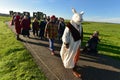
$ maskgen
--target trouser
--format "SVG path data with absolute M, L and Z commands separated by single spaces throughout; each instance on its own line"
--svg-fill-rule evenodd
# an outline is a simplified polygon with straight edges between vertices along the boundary
M 40 30 L 39 35 L 39 37 L 42 37 L 40 38 L 44 37 L 44 30 Z
M 54 51 L 54 39 L 49 39 L 49 47 L 51 51 Z
M 22 30 L 22 35 L 25 35 L 23 36 L 27 35 L 29 38 L 30 32 L 29 34 L 29 30 L 25 29 Z
M 37 29 L 33 29 L 33 35 L 37 34 L 35 35 L 38 36 L 38 30 Z

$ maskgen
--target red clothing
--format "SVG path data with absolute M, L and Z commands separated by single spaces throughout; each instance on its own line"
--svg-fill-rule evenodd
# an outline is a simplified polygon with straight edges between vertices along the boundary
M 15 29 L 17 34 L 20 34 L 21 32 L 20 20 L 20 16 L 18 14 L 17 17 L 16 15 L 14 19 Z
M 21 27 L 25 30 L 29 30 L 30 28 L 30 23 L 29 19 L 23 19 L 21 22 Z
M 39 22 L 37 21 L 32 23 L 32 28 L 35 30 L 39 30 Z

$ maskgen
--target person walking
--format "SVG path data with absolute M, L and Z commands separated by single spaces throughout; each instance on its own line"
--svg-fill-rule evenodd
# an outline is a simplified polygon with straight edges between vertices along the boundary
M 25 37 L 26 35 L 29 39 L 30 38 L 29 34 L 30 35 L 29 31 L 30 29 L 30 22 L 27 16 L 24 16 L 24 17 L 21 22 L 22 31 L 22 35 Z
M 81 78 L 81 73 L 80 75 L 77 71 L 77 63 L 79 59 L 80 51 L 80 47 L 82 39 L 82 35 L 83 33 L 81 24 L 82 20 L 82 13 L 83 15 L 82 11 L 80 14 L 75 11 L 77 10 L 73 9 L 72 10 L 74 14 L 71 20 L 67 25 L 65 29 L 62 37 L 62 42 L 63 40 L 62 46 L 60 51 L 60 55 L 64 66 L 65 68 L 72 69 L 72 72 L 74 76 L 79 78 L 80 76 Z
M 46 19 L 44 18 L 40 23 L 40 29 L 39 36 L 41 40 L 43 39 L 44 35 L 45 27 L 47 23 Z
M 48 22 L 45 28 L 45 35 L 44 33 L 45 37 L 47 37 L 49 40 L 49 48 L 51 52 L 52 56 L 53 55 L 55 54 L 54 49 L 54 40 L 57 36 L 58 32 L 58 24 L 56 24 L 56 17 L 53 15 L 52 17 L 51 15 L 50 22 Z
M 60 18 L 59 24 L 58 27 L 58 37 L 59 43 L 61 40 L 61 38 L 63 34 L 65 27 L 66 26 L 63 18 Z
M 17 12 L 16 15 L 17 16 L 15 16 L 13 21 L 14 21 L 15 28 L 16 32 L 16 39 L 19 40 L 20 40 L 19 34 L 20 35 L 21 34 L 21 30 L 20 21 L 20 16 Z
M 37 19 L 38 18 L 34 18 L 32 25 L 33 33 L 34 36 L 38 36 L 39 27 L 39 23 Z

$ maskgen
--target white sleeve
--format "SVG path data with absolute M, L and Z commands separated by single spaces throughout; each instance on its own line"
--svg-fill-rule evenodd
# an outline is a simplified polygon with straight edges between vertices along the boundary
M 70 40 L 70 32 L 68 27 L 66 27 L 63 34 L 62 39 L 63 43 L 69 44 Z

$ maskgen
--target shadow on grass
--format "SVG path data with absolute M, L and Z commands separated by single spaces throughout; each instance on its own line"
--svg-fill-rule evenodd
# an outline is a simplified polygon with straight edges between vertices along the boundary
M 111 45 L 105 44 L 99 44 L 99 50 L 107 52 L 111 52 L 115 54 L 119 54 L 120 52 L 120 47 Z
M 98 46 L 98 51 L 106 52 L 106 54 L 97 56 L 84 55 L 84 53 L 82 56 L 88 57 L 96 60 L 86 60 L 89 61 L 99 63 L 109 65 L 120 69 L 120 61 L 119 63 L 120 59 L 120 47 L 118 46 L 116 46 L 108 44 L 102 43 L 100 42 Z M 88 37 L 84 37 L 84 40 L 82 44 L 83 44 L 84 47 L 87 42 L 87 39 L 90 39 Z M 91 33 L 86 33 L 88 35 Z M 107 60 L 109 63 L 106 63 Z M 83 59 L 81 60 L 85 60 L 87 59 Z M 113 53 L 112 54 L 112 55 L 109 54 Z M 99 53 L 102 54 L 104 53 Z M 108 56 L 103 56 L 106 55 Z M 118 60 L 113 60 L 116 59 Z M 117 56 L 114 56 L 115 55 Z M 113 58 L 115 59 L 112 59 Z
M 84 35 L 92 35 L 94 33 L 91 33 L 83 32 Z
M 106 34 L 104 34 L 100 33 L 100 36 L 106 37 L 110 37 L 110 35 Z M 91 36 L 93 33 L 94 32 L 90 33 L 85 32 L 82 34 Z
M 108 44 L 102 43 L 101 42 L 98 44 L 98 49 L 99 51 L 107 52 L 108 54 L 109 52 L 112 53 L 112 55 L 109 55 L 109 54 L 108 55 L 106 54 L 108 56 L 112 57 L 113 58 L 120 60 L 120 55 L 119 54 L 120 54 L 120 47 Z M 82 46 L 85 46 L 88 40 L 89 40 L 89 37 L 85 37 L 83 38 L 84 39 L 82 43 Z M 89 35 L 89 36 L 92 35 L 92 33 L 84 33 L 84 35 Z M 104 35 L 103 33 L 102 35 L 99 36 L 104 36 L 105 37 L 109 35 Z M 119 56 L 114 56 L 114 55 L 119 55 Z M 102 41 L 102 40 L 101 40 Z M 112 56 L 113 55 L 113 56 Z
M 104 54 L 118 60 L 120 60 L 120 47 L 106 44 L 99 44 L 98 50 L 101 51 L 103 51 L 106 52 L 111 54 Z

